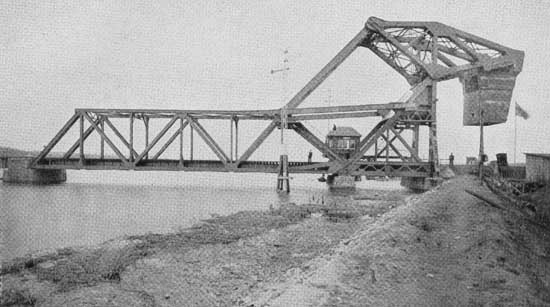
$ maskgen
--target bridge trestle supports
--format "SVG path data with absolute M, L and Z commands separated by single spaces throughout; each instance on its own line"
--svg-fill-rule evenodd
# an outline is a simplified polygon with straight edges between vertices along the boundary
M 31 166 L 34 157 L 15 157 L 13 158 L 9 158 L 7 164 L 7 170 L 4 171 L 3 177 L 3 181 L 9 183 L 43 184 L 56 184 L 65 182 L 67 178 L 65 169 L 32 169 Z
M 277 182 L 277 191 L 285 191 L 285 189 L 288 194 L 290 191 L 290 185 L 289 181 L 290 179 L 289 175 L 288 160 L 288 155 L 281 155 L 280 158 L 279 170 Z

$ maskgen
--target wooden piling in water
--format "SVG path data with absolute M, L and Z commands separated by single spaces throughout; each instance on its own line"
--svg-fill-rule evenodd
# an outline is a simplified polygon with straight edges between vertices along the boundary
M 277 182 L 277 191 L 282 191 L 286 190 L 287 193 L 291 192 L 290 191 L 289 177 L 288 160 L 288 155 L 281 155 L 280 158 L 279 170 Z

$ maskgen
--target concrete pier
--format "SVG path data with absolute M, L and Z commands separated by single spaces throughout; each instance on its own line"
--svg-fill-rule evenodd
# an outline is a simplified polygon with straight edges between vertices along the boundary
M 7 170 L 4 170 L 3 175 L 3 181 L 9 183 L 47 184 L 54 184 L 66 182 L 66 170 L 63 169 L 59 170 L 52 170 L 32 169 L 31 164 L 34 158 L 32 157 L 13 157 L 8 159 L 7 166 Z
M 340 175 L 334 176 L 329 175 L 327 179 L 327 183 L 331 189 L 355 189 L 356 186 L 355 181 L 355 177 L 353 176 Z
M 416 191 L 425 191 L 429 190 L 434 187 L 438 186 L 443 180 L 442 178 L 428 177 L 429 178 L 419 177 L 402 177 L 401 180 L 401 186 L 403 186 Z

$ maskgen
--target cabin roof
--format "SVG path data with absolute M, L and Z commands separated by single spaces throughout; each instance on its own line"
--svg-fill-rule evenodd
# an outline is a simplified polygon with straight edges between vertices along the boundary
M 331 136 L 340 137 L 361 137 L 361 134 L 357 132 L 354 128 L 350 127 L 341 126 L 331 130 L 328 132 L 327 137 L 333 137 Z
M 526 156 L 534 156 L 547 159 L 550 159 L 550 154 L 546 153 L 525 153 Z

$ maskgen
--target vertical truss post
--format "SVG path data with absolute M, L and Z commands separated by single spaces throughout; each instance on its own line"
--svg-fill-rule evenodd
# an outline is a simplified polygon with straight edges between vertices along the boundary
M 85 163 L 84 158 L 85 160 L 84 153 L 84 116 L 82 112 L 80 115 L 80 145 L 79 143 L 80 150 L 79 161 L 80 167 L 83 167 Z
M 375 140 L 374 147 L 374 160 L 376 161 L 378 158 L 378 140 Z
M 100 143 L 100 159 L 103 160 L 104 158 L 104 150 L 105 142 L 103 138 L 101 138 Z M 100 121 L 100 126 L 102 131 L 105 131 L 105 121 L 104 116 L 100 116 L 101 120 Z
M 183 117 L 180 117 L 180 131 L 179 136 L 180 140 L 179 145 L 179 162 L 180 166 L 183 166 L 183 137 L 184 121 Z
M 144 123 L 145 127 L 145 148 L 147 148 L 149 144 L 149 117 L 148 117 L 144 115 L 143 118 Z M 148 153 L 145 155 L 145 159 L 147 160 L 149 156 Z
M 390 130 L 388 128 L 386 131 L 386 140 L 385 138 L 386 144 L 386 153 L 385 162 L 386 164 L 384 170 L 385 170 L 385 174 L 388 175 L 389 171 L 389 158 L 390 140 L 389 134 Z
M 129 140 L 129 161 L 132 162 L 134 161 L 133 149 L 134 147 L 134 113 L 130 113 L 130 121 Z
M 432 119 L 430 127 L 431 148 L 433 165 L 434 165 L 434 176 L 439 176 L 439 159 L 438 152 L 437 129 L 437 91 L 437 82 L 433 81 L 430 90 L 431 95 L 430 96 Z M 438 49 L 438 43 L 437 45 L 438 37 L 435 33 L 432 38 L 433 43 L 432 46 L 432 62 L 435 66 L 437 64 L 439 52 Z
M 238 118 L 235 118 L 235 159 L 238 159 Z
M 233 118 L 231 118 L 230 121 L 230 161 L 232 164 L 233 160 Z
M 193 143 L 193 139 L 194 129 L 192 125 L 190 125 L 190 159 L 192 162 L 193 158 L 193 150 L 194 152 Z
M 434 159 L 433 150 L 433 122 L 429 122 L 431 123 L 428 126 L 428 159 L 432 164 Z M 432 101 L 432 94 L 431 96 L 432 91 L 432 87 L 430 85 L 428 88 L 429 98 L 430 102 Z M 431 108 L 430 113 L 434 113 L 433 112 L 433 103 L 430 103 L 430 104 Z M 432 114 L 432 118 L 433 118 L 433 114 Z
M 281 145 L 284 146 L 284 130 L 288 128 L 287 114 L 287 110 L 286 106 L 283 106 L 283 108 L 281 108 L 281 115 L 280 113 L 281 121 L 280 125 L 281 131 Z
M 431 110 L 432 120 L 429 126 L 429 159 L 432 164 L 433 162 L 433 172 L 432 176 L 439 176 L 439 167 L 438 148 L 437 135 L 436 112 L 436 101 L 437 103 L 436 94 L 436 84 L 434 83 L 429 89 L 431 105 Z
M 414 124 L 412 130 L 413 130 L 412 141 L 412 147 L 415 153 L 418 155 L 419 151 L 419 128 L 420 128 L 419 124 Z

